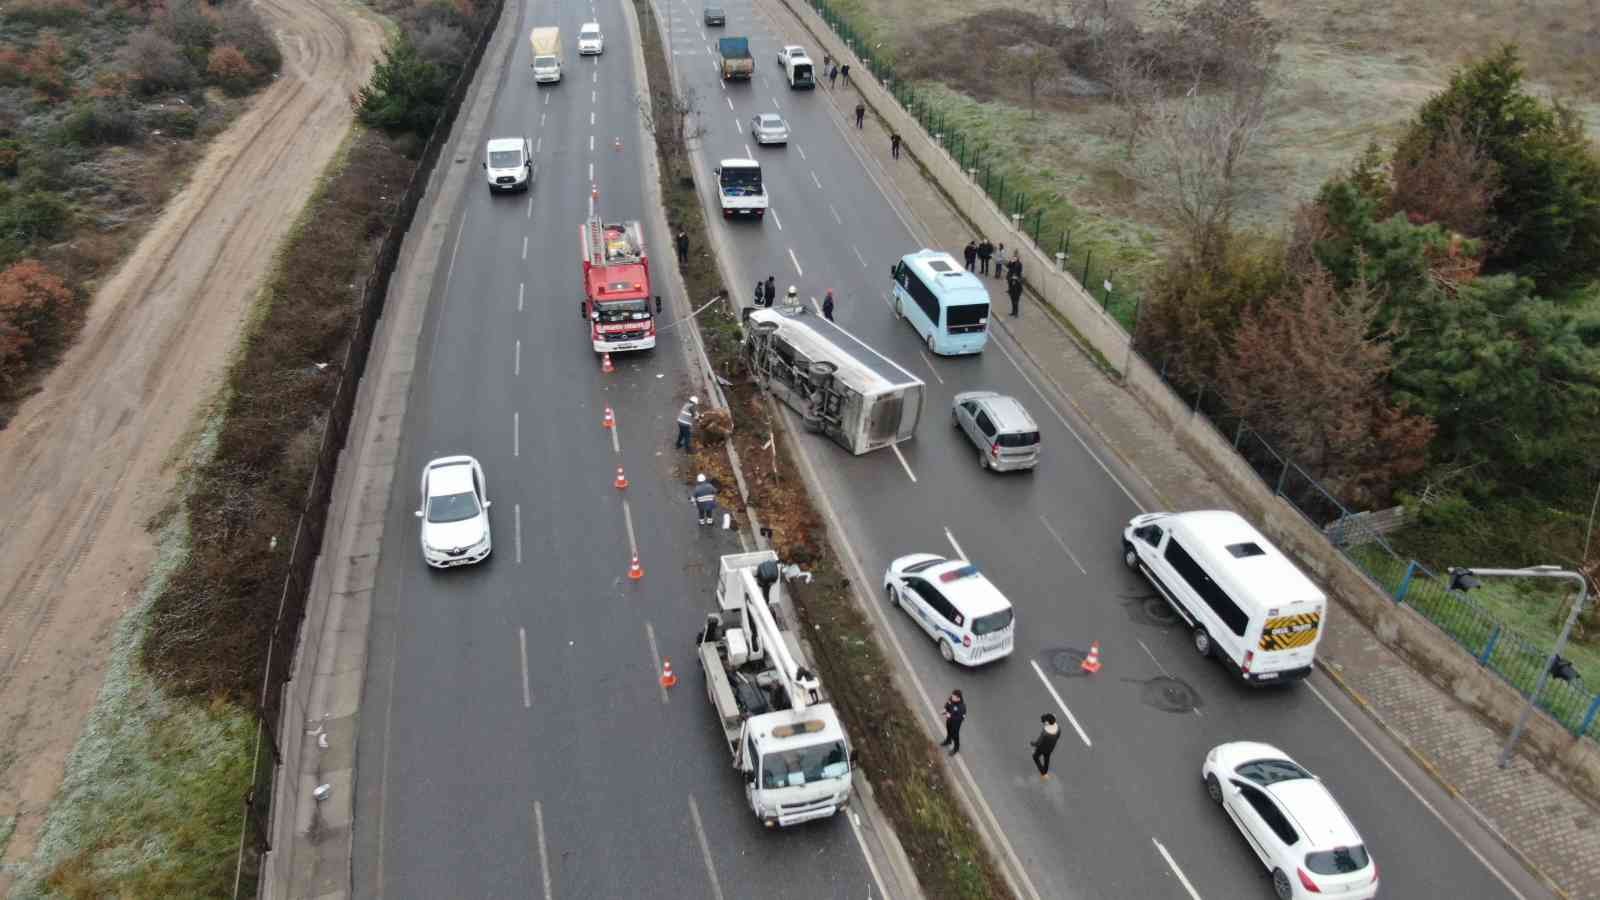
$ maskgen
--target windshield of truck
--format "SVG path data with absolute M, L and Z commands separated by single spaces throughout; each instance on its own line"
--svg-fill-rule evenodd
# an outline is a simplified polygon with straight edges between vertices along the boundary
M 723 191 L 731 195 L 740 196 L 757 196 L 763 192 L 760 168 L 751 168 L 723 168 L 721 175 L 721 184 Z
M 554 56 L 535 56 L 533 63 L 534 68 L 554 68 L 558 66 L 558 58 Z
M 843 741 L 831 741 L 804 747 L 768 753 L 761 758 L 761 785 L 767 789 L 802 786 L 807 783 L 846 776 L 849 770 L 847 752 Z
M 521 167 L 522 163 L 521 152 L 516 150 L 510 151 L 494 151 L 489 154 L 489 169 L 512 169 Z
M 627 300 L 625 301 L 612 301 L 594 304 L 598 315 L 599 321 L 603 323 L 615 323 L 649 319 L 649 307 L 646 300 Z
M 985 330 L 989 309 L 989 303 L 978 303 L 946 307 L 946 329 L 948 333 L 981 332 Z

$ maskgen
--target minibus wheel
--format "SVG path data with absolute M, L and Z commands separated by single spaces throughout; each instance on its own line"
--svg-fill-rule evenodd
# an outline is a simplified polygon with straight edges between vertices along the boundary
M 1208 632 L 1202 627 L 1196 627 L 1193 632 L 1192 636 L 1194 647 L 1199 654 L 1204 657 L 1209 657 L 1213 655 L 1214 647 Z

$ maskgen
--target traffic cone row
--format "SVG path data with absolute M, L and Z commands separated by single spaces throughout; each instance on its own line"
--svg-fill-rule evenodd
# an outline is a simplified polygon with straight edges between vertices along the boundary
M 608 374 L 613 372 L 614 368 L 609 353 L 602 353 L 602 372 Z
M 620 490 L 628 487 L 628 482 L 625 476 L 623 466 L 618 466 L 614 484 L 616 488 Z
M 644 572 L 641 566 L 638 556 L 634 555 L 632 558 L 628 574 L 628 577 L 633 580 L 638 580 L 642 579 Z
M 615 421 L 613 411 L 610 407 L 606 407 L 603 420 L 603 427 L 607 429 L 615 428 Z
M 1100 672 L 1101 667 L 1099 646 L 1098 641 L 1093 641 L 1088 654 L 1081 665 L 1082 671 L 1092 674 Z
M 676 685 L 677 679 L 671 668 L 670 657 L 664 660 L 660 683 L 663 688 L 670 688 Z

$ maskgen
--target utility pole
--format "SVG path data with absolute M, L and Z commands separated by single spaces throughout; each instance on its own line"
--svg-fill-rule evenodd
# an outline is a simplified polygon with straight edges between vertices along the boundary
M 1518 569 L 1504 569 L 1484 568 L 1473 569 L 1451 568 L 1450 590 L 1468 591 L 1482 584 L 1476 576 L 1519 578 L 1539 578 L 1575 581 L 1578 587 L 1578 595 L 1545 664 L 1538 680 L 1504 747 L 1497 760 L 1497 766 L 1503 769 L 1508 766 L 1516 745 L 1536 707 L 1539 698 L 1560 661 L 1560 656 L 1587 598 L 1587 578 L 1580 573 L 1562 570 L 1552 564 Z

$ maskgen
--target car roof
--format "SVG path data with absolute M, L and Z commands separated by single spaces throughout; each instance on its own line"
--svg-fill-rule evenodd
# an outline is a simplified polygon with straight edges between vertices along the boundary
M 1334 798 L 1323 783 L 1313 777 L 1278 782 L 1263 788 L 1273 795 L 1294 819 L 1297 827 L 1316 849 L 1355 845 L 1361 843 L 1361 838 Z
M 771 121 L 775 121 L 782 122 L 781 114 L 768 112 L 758 113 L 758 117 L 762 122 Z
M 494 138 L 487 141 L 487 149 L 489 152 L 513 150 L 519 151 L 523 149 L 524 142 L 524 138 Z
M 960 607 L 962 612 L 972 617 L 977 617 L 1011 608 L 1011 604 L 983 573 L 966 560 L 955 559 L 935 565 L 914 574 L 922 577 L 936 586 L 945 597 Z M 974 570 L 969 574 L 947 582 L 940 578 L 968 567 Z
M 598 22 L 588 22 L 580 25 L 580 33 L 589 31 L 600 32 L 600 26 Z
M 1001 431 L 1037 431 L 1037 425 L 1020 402 L 1009 396 L 993 394 L 979 399 L 998 421 L 994 422 Z
M 463 493 L 475 492 L 473 482 L 473 465 L 470 457 L 458 456 L 445 458 L 431 462 L 428 467 L 428 488 L 430 496 L 442 496 Z

